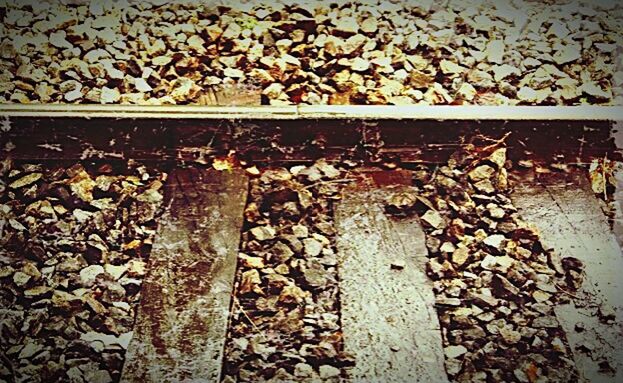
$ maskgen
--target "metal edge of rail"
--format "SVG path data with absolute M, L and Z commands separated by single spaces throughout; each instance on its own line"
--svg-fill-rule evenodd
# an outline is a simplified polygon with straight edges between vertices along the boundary
M 201 119 L 212 120 L 233 119 L 300 120 L 329 119 L 395 119 L 418 120 L 469 120 L 536 121 L 623 121 L 623 106 L 596 106 L 592 105 L 572 106 L 481 106 L 477 105 L 459 106 L 438 105 L 432 106 L 410 105 L 401 106 L 389 105 L 302 105 L 280 106 L 210 106 L 188 105 L 163 106 L 145 105 L 77 105 L 55 104 L 0 104 L 0 116 L 5 117 L 44 118 L 116 118 L 121 119 L 130 118 L 153 119 Z

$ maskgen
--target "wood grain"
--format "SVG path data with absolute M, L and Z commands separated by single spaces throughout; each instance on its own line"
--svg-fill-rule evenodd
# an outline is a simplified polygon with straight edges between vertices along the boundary
M 176 169 L 170 177 L 167 191 L 170 195 L 171 201 L 167 211 L 161 220 L 148 265 L 149 269 L 141 293 L 141 300 L 134 329 L 134 335 L 127 352 L 121 382 L 175 382 L 188 381 L 217 382 L 219 377 L 232 291 L 243 211 L 246 201 L 248 180 L 242 172 L 219 172 L 212 170 Z
M 426 251 L 424 234 L 417 218 L 391 219 L 383 212 L 382 200 L 396 190 L 387 188 L 364 188 L 360 186 L 345 190 L 343 199 L 338 205 L 336 211 L 337 239 L 340 276 L 340 291 L 344 340 L 344 350 L 354 356 L 355 366 L 348 372 L 352 382 L 447 382 L 440 328 L 435 310 L 432 283 L 425 274 Z M 401 269 L 391 268 L 394 262 L 404 262 L 405 267 Z
M 623 271 L 623 258 L 621 250 L 591 189 L 584 173 L 574 172 L 570 174 L 556 174 L 539 178 L 532 177 L 519 185 L 512 198 L 523 219 L 535 225 L 539 229 L 544 245 L 555 250 L 562 258 L 571 256 L 581 260 L 585 266 L 585 276 L 582 288 L 571 297 L 571 303 L 557 306 L 555 311 L 573 351 L 577 367 L 585 382 L 623 382 L 623 328 L 621 324 L 623 317 L 623 281 L 620 276 Z M 617 315 L 613 322 L 605 323 L 599 319 L 598 312 L 612 312 Z M 600 363 L 605 361 L 615 369 L 615 373 L 600 372 Z M 585 330 L 579 332 L 575 329 L 578 322 Z

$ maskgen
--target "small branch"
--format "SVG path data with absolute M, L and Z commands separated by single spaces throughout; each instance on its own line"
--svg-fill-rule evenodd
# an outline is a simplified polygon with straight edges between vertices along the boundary
M 573 294 L 559 285 L 557 282 L 554 282 L 555 286 L 562 292 L 578 300 L 579 300 L 583 299 L 578 296 Z
M 266 336 L 256 325 L 241 305 L 238 299 L 234 296 L 233 298 L 235 303 L 238 307 L 242 313 L 252 326 L 256 332 L 260 334 L 264 340 L 267 340 Z

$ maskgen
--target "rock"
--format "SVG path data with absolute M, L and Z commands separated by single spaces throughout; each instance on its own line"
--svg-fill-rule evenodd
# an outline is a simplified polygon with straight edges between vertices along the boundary
M 333 366 L 329 365 L 321 365 L 319 368 L 319 374 L 321 379 L 328 379 L 340 376 L 340 370 L 337 368 Z
M 567 63 L 575 61 L 581 58 L 581 54 L 580 50 L 577 46 L 573 45 L 566 45 L 559 50 L 554 53 L 552 57 L 554 61 L 559 65 L 567 64 Z
M 40 296 L 46 294 L 52 290 L 52 288 L 47 286 L 37 286 L 30 289 L 25 290 L 24 292 L 24 296 L 27 297 L 35 297 Z
M 482 193 L 489 194 L 493 194 L 496 190 L 492 183 L 490 179 L 485 179 L 474 183 L 473 185 L 476 190 Z
M 243 266 L 249 268 L 261 269 L 265 267 L 265 263 L 263 258 L 250 256 L 243 253 L 239 253 L 238 258 Z
M 505 148 L 499 148 L 494 151 L 487 159 L 497 165 L 498 169 L 499 169 L 503 168 L 506 162 L 506 153 L 507 149 Z
M 159 56 L 151 58 L 151 61 L 154 66 L 163 66 L 168 64 L 172 61 L 172 57 L 168 56 Z
M 559 327 L 559 324 L 555 317 L 550 315 L 544 315 L 535 318 L 532 323 L 532 327 L 537 328 L 555 328 Z
M 434 210 L 428 210 L 421 218 L 422 221 L 426 223 L 432 227 L 436 229 L 440 229 L 445 227 L 446 225 L 445 221 L 439 212 L 438 212 Z
M 505 49 L 505 45 L 503 40 L 491 40 L 487 45 L 485 53 L 488 61 L 492 63 L 498 64 L 502 64 Z
M 456 248 L 452 242 L 446 241 L 441 245 L 440 250 L 443 253 L 451 253 L 455 251 L 456 249 Z
M 453 75 L 460 74 L 464 72 L 466 68 L 463 67 L 454 62 L 447 60 L 442 60 L 440 63 L 440 67 L 441 71 L 445 74 L 449 74 Z
M 534 102 L 538 101 L 539 97 L 539 96 L 538 92 L 531 88 L 526 86 L 522 86 L 517 93 L 517 98 L 522 101 L 530 102 Z
M 117 345 L 121 346 L 124 350 L 128 348 L 128 346 L 133 334 L 132 332 L 125 333 L 118 336 L 110 335 L 91 331 L 80 335 L 80 339 L 87 342 L 91 343 L 96 342 L 100 342 L 106 347 L 113 345 Z
M 370 67 L 370 62 L 367 60 L 363 59 L 359 57 L 355 57 L 350 65 L 350 66 L 353 71 L 359 72 L 363 72 L 367 71 Z
M 174 80 L 171 84 L 171 89 L 169 94 L 174 100 L 179 101 L 187 101 L 196 97 L 196 96 L 201 89 L 192 79 L 185 77 L 181 77 Z
M 470 254 L 468 248 L 463 247 L 459 247 L 452 253 L 451 258 L 455 266 L 459 268 L 465 265 L 465 264 L 470 258 Z
M 82 200 L 86 202 L 91 202 L 93 198 L 92 192 L 96 184 L 91 178 L 89 174 L 82 169 L 68 181 L 71 191 Z
M 285 87 L 283 84 L 279 83 L 274 83 L 266 87 L 262 92 L 262 94 L 272 100 L 274 99 L 278 99 L 281 94 L 283 94 Z
M 242 274 L 239 290 L 239 294 L 245 294 L 250 292 L 254 292 L 261 293 L 261 290 L 258 285 L 262 282 L 258 270 L 254 269 L 250 270 L 246 271 Z
M 240 78 L 244 78 L 245 76 L 244 72 L 238 69 L 232 68 L 225 68 L 224 72 L 223 70 L 223 75 L 227 77 L 239 79 Z
M 286 285 L 282 290 L 279 296 L 278 301 L 284 304 L 301 304 L 309 294 L 296 285 Z
M 521 291 L 515 286 L 506 278 L 498 274 L 494 274 L 492 280 L 491 285 L 493 289 L 493 293 L 496 297 L 501 298 L 508 299 L 512 299 L 518 296 Z
M 149 85 L 145 79 L 141 78 L 133 78 L 135 89 L 140 92 L 149 92 L 153 90 L 153 88 Z
M 496 235 L 491 235 L 485 238 L 483 242 L 486 245 L 500 252 L 503 251 L 505 242 L 506 242 L 506 238 L 504 235 L 500 234 L 494 234 Z
M 115 103 L 119 101 L 121 97 L 121 95 L 118 89 L 116 88 L 112 88 L 112 89 L 105 86 L 101 89 L 100 97 L 100 101 L 102 104 Z
M 545 292 L 540 290 L 537 290 L 532 293 L 532 296 L 536 302 L 540 303 L 548 301 L 550 299 L 551 295 Z
M 227 27 L 223 32 L 221 36 L 222 38 L 231 40 L 236 39 L 239 37 L 242 31 L 241 27 L 236 23 L 232 22 L 227 25 Z
M 146 268 L 147 264 L 143 261 L 135 259 L 128 261 L 127 265 L 126 271 L 127 269 L 127 275 L 131 277 L 141 277 L 145 275 L 147 271 Z
M 440 297 L 436 297 L 436 299 L 435 304 L 439 306 L 446 306 L 457 307 L 461 305 L 462 304 L 461 299 L 457 298 Z
M 292 227 L 292 231 L 294 235 L 298 238 L 305 238 L 309 236 L 309 231 L 307 227 L 303 225 L 298 224 L 293 226 Z
M 256 239 L 261 242 L 274 239 L 276 234 L 276 230 L 273 227 L 269 226 L 258 226 L 251 229 L 250 232 L 253 236 Z
M 32 357 L 38 353 L 42 350 L 43 350 L 44 346 L 40 344 L 34 343 L 34 340 L 29 339 L 25 346 L 24 347 L 20 352 L 18 356 L 19 359 L 28 359 Z
M 324 286 L 328 282 L 329 278 L 327 271 L 321 263 L 315 259 L 307 260 L 306 268 L 303 272 L 305 280 L 310 286 L 315 287 L 319 287 Z
M 470 84 L 468 83 L 463 83 L 457 92 L 461 99 L 468 101 L 472 101 L 477 93 L 476 89 Z
M 3 266 L 1 267 L 0 268 L 0 278 L 5 278 L 12 275 L 15 271 L 16 270 L 12 267 L 10 266 Z
M 463 355 L 468 351 L 464 346 L 460 345 L 450 345 L 452 346 L 447 346 L 444 348 L 444 352 L 446 356 L 447 359 L 455 359 Z
M 294 367 L 294 375 L 299 378 L 312 377 L 315 373 L 312 366 L 308 364 L 304 363 L 297 363 Z
M 521 76 L 521 72 L 519 68 L 506 64 L 501 65 L 496 65 L 492 66 L 492 70 L 494 74 L 494 78 L 497 83 L 503 80 L 512 75 Z
M 333 21 L 335 31 L 336 30 L 348 34 L 353 34 L 359 32 L 359 24 L 354 17 L 342 17 Z
M 490 217 L 496 219 L 500 219 L 504 218 L 505 214 L 505 213 L 504 209 L 503 209 L 498 206 L 494 204 L 488 204 L 487 207 L 487 211 Z
M 49 41 L 52 46 L 62 49 L 72 49 L 73 45 L 66 40 L 66 32 L 62 30 L 58 30 L 60 31 L 53 32 L 50 34 Z
M 283 242 L 279 241 L 271 248 L 270 253 L 270 260 L 279 263 L 284 263 L 288 261 L 295 253 Z
M 127 270 L 129 266 L 125 265 L 122 265 L 118 266 L 110 264 L 105 264 L 104 267 L 105 272 L 112 276 L 114 280 L 119 280 Z
M 105 370 L 88 370 L 84 375 L 85 381 L 95 383 L 111 383 L 114 381 L 111 377 L 109 372 Z
M 319 256 L 322 251 L 323 247 L 322 243 L 313 238 L 307 238 L 303 240 L 304 250 L 305 248 L 305 254 L 312 257 L 316 257 Z
M 360 34 L 355 34 L 357 35 L 352 36 L 345 40 L 342 46 L 343 54 L 349 56 L 357 53 L 361 50 L 368 39 L 364 36 Z
M 594 97 L 606 100 L 610 99 L 612 96 L 612 92 L 608 89 L 607 91 L 602 89 L 599 85 L 593 82 L 584 82 L 580 88 L 582 92 Z
M 18 189 L 32 184 L 36 182 L 42 178 L 42 174 L 40 173 L 31 173 L 14 181 L 9 184 L 9 187 L 13 189 Z
M 198 52 L 198 53 L 202 53 L 206 51 L 204 45 L 205 45 L 205 41 L 198 35 L 192 35 L 187 39 L 186 44 L 192 49 Z
M 517 331 L 514 330 L 508 326 L 503 326 L 505 327 L 500 328 L 499 333 L 507 344 L 511 344 L 510 345 L 518 343 L 521 339 L 521 334 Z
M 412 192 L 404 191 L 406 192 L 393 193 L 390 197 L 386 202 L 386 208 L 390 213 L 397 214 L 402 214 L 408 212 L 412 210 L 418 200 L 416 194 Z
M 491 178 L 495 172 L 494 168 L 488 165 L 481 165 L 471 170 L 468 174 L 468 176 L 471 181 L 476 182 Z
M 378 21 L 375 17 L 371 17 L 364 19 L 361 23 L 361 30 L 365 33 L 375 33 L 378 29 Z
M 13 282 L 19 287 L 26 285 L 30 280 L 31 276 L 27 274 L 20 271 L 17 271 L 13 276 Z
M 80 278 L 83 286 L 90 287 L 94 283 L 97 276 L 98 275 L 105 272 L 104 268 L 100 265 L 92 265 L 88 266 L 80 271 Z

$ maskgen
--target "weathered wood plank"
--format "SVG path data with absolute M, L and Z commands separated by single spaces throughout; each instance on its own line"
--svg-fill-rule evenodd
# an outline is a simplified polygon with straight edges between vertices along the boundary
M 587 382 L 623 382 L 623 328 L 621 324 L 623 319 L 623 281 L 620 277 L 623 267 L 623 259 L 620 248 L 609 226 L 596 198 L 592 192 L 584 174 L 574 173 L 567 175 L 553 175 L 519 185 L 512 197 L 523 219 L 536 225 L 541 233 L 544 245 L 554 249 L 562 258 L 571 256 L 585 262 L 585 277 L 581 289 L 571 297 L 571 303 L 558 305 L 555 310 L 558 318 L 566 333 L 569 343 L 573 350 L 577 368 Z M 616 318 L 608 323 L 599 319 L 598 312 L 616 314 Z M 607 362 L 616 372 L 599 371 L 609 369 L 603 362 Z M 576 331 L 576 323 L 585 329 L 582 331 Z
M 172 174 L 168 185 L 171 201 L 167 211 L 161 220 L 148 265 L 149 271 L 143 284 L 141 300 L 134 329 L 134 335 L 128 350 L 122 376 L 122 382 L 176 382 L 187 381 L 218 382 L 230 305 L 243 212 L 246 200 L 248 180 L 242 172 L 218 172 L 213 170 L 177 169 Z
M 416 218 L 395 219 L 386 217 L 381 200 L 396 189 L 382 188 L 364 189 L 360 187 L 345 191 L 343 199 L 336 208 L 337 241 L 340 272 L 340 289 L 344 350 L 355 357 L 355 365 L 349 372 L 352 382 L 442 382 L 447 381 L 439 322 L 434 307 L 432 284 L 425 274 L 426 250 L 424 234 Z M 404 263 L 404 269 L 392 269 L 392 263 Z

